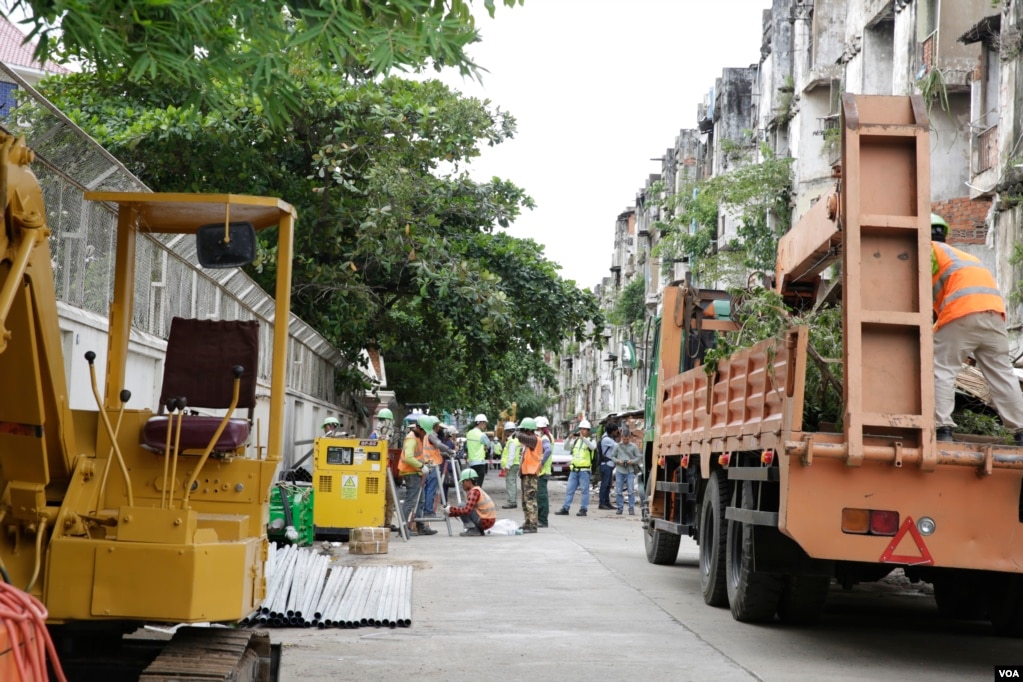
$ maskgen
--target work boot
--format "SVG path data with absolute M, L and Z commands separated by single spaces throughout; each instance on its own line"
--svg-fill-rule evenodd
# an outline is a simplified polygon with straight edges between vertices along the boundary
M 537 533 L 537 528 L 534 526 L 525 526 L 521 529 L 524 534 L 531 533 Z
M 587 516 L 587 510 L 585 509 L 581 509 L 577 512 L 576 516 Z M 567 515 L 567 510 L 566 513 Z
M 952 432 L 952 428 L 948 426 L 944 426 L 936 428 L 936 440 L 939 442 L 953 442 Z M 1018 444 L 1023 444 L 1021 441 L 1017 441 Z
M 1023 446 L 1023 430 L 1022 430 L 1015 433 L 1013 439 L 1014 445 L 1019 446 Z
M 518 505 L 515 503 L 507 503 L 503 505 L 502 506 L 503 509 L 512 509 L 517 508 Z
M 418 534 L 414 528 L 410 526 L 406 526 L 406 533 L 408 537 L 413 537 L 418 535 Z
M 548 528 L 548 524 L 546 523 L 541 522 L 539 523 L 538 524 L 538 528 Z
M 419 535 L 430 535 L 437 534 L 438 531 L 432 529 L 429 525 L 425 524 L 421 524 L 417 527 L 417 531 Z
M 566 508 L 562 508 L 555 512 L 555 515 L 568 515 L 570 511 Z
M 616 511 L 616 515 L 622 515 L 623 513 L 623 509 L 617 509 Z
M 482 534 L 477 527 L 473 527 L 467 529 L 460 534 L 460 536 L 482 536 Z

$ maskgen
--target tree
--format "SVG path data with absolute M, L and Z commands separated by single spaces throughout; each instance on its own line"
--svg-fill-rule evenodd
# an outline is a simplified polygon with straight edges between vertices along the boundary
M 304 61 L 319 74 L 339 74 L 360 80 L 397 69 L 418 70 L 431 61 L 435 68 L 452 66 L 467 76 L 478 70 L 465 48 L 480 39 L 471 10 L 472 0 L 309 0 L 202 2 L 191 0 L 4 0 L 5 13 L 25 12 L 31 38 L 37 41 L 36 57 L 40 60 L 75 61 L 102 75 L 115 74 L 131 82 L 158 80 L 178 87 L 190 103 L 205 102 L 223 106 L 226 92 L 215 84 L 228 84 L 252 95 L 265 111 L 269 121 L 278 127 L 300 109 L 302 98 L 297 83 L 285 77 L 294 61 Z M 495 15 L 495 0 L 482 1 L 490 16 Z M 503 0 L 505 7 L 521 4 L 523 0 Z
M 514 118 L 476 99 L 464 98 L 437 81 L 413 82 L 392 78 L 355 84 L 305 71 L 295 64 L 303 111 L 284 132 L 275 131 L 255 99 L 234 94 L 234 108 L 220 110 L 178 105 L 184 95 L 168 84 L 128 84 L 96 75 L 78 74 L 45 84 L 44 89 L 62 109 L 152 187 L 161 191 L 232 192 L 279 196 L 294 204 L 300 213 L 294 263 L 293 310 L 338 347 L 353 364 L 366 346 L 377 346 L 388 360 L 390 385 L 408 402 L 430 402 L 436 409 L 489 404 L 504 406 L 515 386 L 553 387 L 553 377 L 543 369 L 542 349 L 558 347 L 564 337 L 582 338 L 603 326 L 595 296 L 558 277 L 558 266 L 545 258 L 541 245 L 498 232 L 533 202 L 515 184 L 495 177 L 485 184 L 472 181 L 462 169 L 483 144 L 498 144 L 515 134 Z M 272 292 L 275 272 L 275 243 L 263 242 L 254 276 Z M 362 378 L 355 371 L 341 377 L 340 390 L 359 389 Z

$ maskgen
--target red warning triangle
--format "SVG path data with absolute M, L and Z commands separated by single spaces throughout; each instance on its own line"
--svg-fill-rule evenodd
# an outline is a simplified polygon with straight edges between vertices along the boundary
M 912 517 L 907 518 L 882 555 L 879 561 L 883 563 L 893 563 L 911 565 L 933 565 L 934 561 L 925 544 L 922 537 L 917 529 Z M 897 555 L 893 553 L 908 531 L 913 539 L 919 552 L 919 556 L 905 555 Z

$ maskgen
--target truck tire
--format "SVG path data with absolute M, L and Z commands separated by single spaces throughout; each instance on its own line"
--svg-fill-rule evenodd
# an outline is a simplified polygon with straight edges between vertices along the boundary
M 728 605 L 728 597 L 725 574 L 725 559 L 726 531 L 724 511 L 728 498 L 728 482 L 723 472 L 715 471 L 711 475 L 706 488 L 701 507 L 698 530 L 700 581 L 705 603 L 717 607 L 724 607 Z
M 727 592 L 733 618 L 742 622 L 758 623 L 772 620 L 779 606 L 786 580 L 780 575 L 754 571 L 754 533 L 751 525 L 735 521 L 728 521 L 726 535 L 726 578 Z M 752 509 L 755 487 L 752 481 L 744 481 L 736 489 L 740 509 Z
M 777 610 L 779 618 L 783 623 L 794 625 L 805 625 L 814 623 L 820 618 L 827 599 L 831 578 L 826 576 L 815 576 L 793 575 L 786 578 L 785 585 Z
M 990 621 L 996 634 L 1003 636 L 1016 637 L 1023 637 L 1023 577 L 1017 574 L 993 573 L 988 583 L 988 604 Z
M 680 545 L 681 536 L 652 528 L 652 520 L 644 533 L 646 555 L 649 562 L 656 565 L 673 565 L 677 558 Z
M 959 620 L 983 620 L 988 618 L 988 599 L 985 586 L 982 581 L 981 572 L 965 571 L 958 571 L 953 573 L 936 577 L 933 581 L 934 594 L 939 616 Z

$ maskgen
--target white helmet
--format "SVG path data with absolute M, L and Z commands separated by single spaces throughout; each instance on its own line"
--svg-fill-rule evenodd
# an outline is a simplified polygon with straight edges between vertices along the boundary
M 578 425 L 579 430 L 580 429 L 591 429 L 591 425 L 589 421 L 587 420 L 582 420 Z
M 486 415 L 481 413 L 482 414 L 477 414 L 474 419 L 474 423 L 478 423 L 480 422 L 487 423 L 488 419 L 487 419 Z
M 504 424 L 504 430 L 507 431 L 512 431 L 516 429 L 517 428 L 515 422 L 509 421 Z
M 536 424 L 538 428 L 545 428 L 549 427 L 549 420 L 545 417 L 541 416 L 536 418 Z

